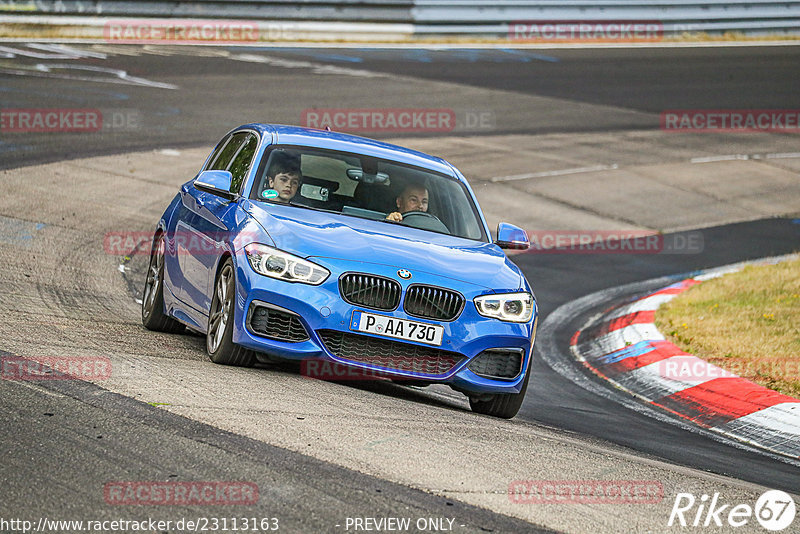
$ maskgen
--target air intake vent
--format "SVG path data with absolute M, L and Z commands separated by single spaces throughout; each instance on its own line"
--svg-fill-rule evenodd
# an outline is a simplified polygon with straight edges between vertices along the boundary
M 478 375 L 486 378 L 503 379 L 507 380 L 516 378 L 522 370 L 524 351 L 521 349 L 487 349 L 474 358 L 467 366 L 469 370 Z
M 451 290 L 434 286 L 420 285 L 411 285 L 406 291 L 404 310 L 412 316 L 444 321 L 451 321 L 458 317 L 464 307 L 465 299 L 461 294 Z
M 398 308 L 402 288 L 398 282 L 388 278 L 368 274 L 354 273 L 347 273 L 340 278 L 339 283 L 340 292 L 344 300 L 351 304 L 384 311 L 390 311 Z
M 305 341 L 309 339 L 308 333 L 297 315 L 281 308 L 255 301 L 251 305 L 250 312 L 248 316 L 248 324 L 252 332 L 260 336 L 281 341 L 294 342 Z
M 406 372 L 421 376 L 434 377 L 445 375 L 464 360 L 463 356 L 457 353 L 396 341 L 380 339 L 368 336 L 329 330 L 320 330 L 318 333 L 328 351 L 338 358 L 371 365 L 382 368 Z

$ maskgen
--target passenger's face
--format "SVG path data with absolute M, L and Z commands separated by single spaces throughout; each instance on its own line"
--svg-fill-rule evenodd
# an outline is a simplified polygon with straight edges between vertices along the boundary
M 279 196 L 275 200 L 282 202 L 288 202 L 296 195 L 300 182 L 300 178 L 297 174 L 281 173 L 269 178 L 269 187 L 276 190 Z
M 422 187 L 409 187 L 397 199 L 397 206 L 400 213 L 415 211 L 427 212 L 428 208 L 428 193 L 426 188 Z

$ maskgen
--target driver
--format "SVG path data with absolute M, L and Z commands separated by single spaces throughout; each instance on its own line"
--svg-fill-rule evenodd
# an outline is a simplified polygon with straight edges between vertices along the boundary
M 402 213 L 416 211 L 427 212 L 429 200 L 428 190 L 425 186 L 418 184 L 408 184 L 396 199 L 397 210 L 387 215 L 386 220 L 397 222 L 401 222 L 403 219 Z

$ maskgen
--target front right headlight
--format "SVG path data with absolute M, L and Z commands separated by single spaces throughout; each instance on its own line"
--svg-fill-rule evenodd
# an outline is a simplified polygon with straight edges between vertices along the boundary
M 534 309 L 534 300 L 531 293 L 523 292 L 518 293 L 512 293 L 485 295 L 474 298 L 474 303 L 479 314 L 486 317 L 495 318 L 504 321 L 522 323 L 527 322 L 531 319 Z
M 318 285 L 325 281 L 331 273 L 321 266 L 307 260 L 265 245 L 256 243 L 251 243 L 244 248 L 250 265 L 256 272 L 265 276 L 290 282 L 298 282 L 313 285 Z

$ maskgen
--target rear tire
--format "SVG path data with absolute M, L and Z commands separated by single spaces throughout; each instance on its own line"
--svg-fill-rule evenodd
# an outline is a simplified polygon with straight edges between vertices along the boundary
M 520 392 L 516 394 L 496 394 L 490 395 L 491 398 L 487 400 L 479 400 L 469 399 L 471 409 L 474 412 L 499 418 L 510 419 L 516 416 L 524 400 L 528 385 L 531 370 L 530 369 L 532 362 L 529 362 L 524 381 Z
M 232 259 L 228 258 L 224 262 L 215 282 L 206 337 L 207 350 L 211 361 L 218 364 L 235 366 L 252 367 L 256 360 L 254 352 L 233 343 L 232 336 L 234 323 L 235 277 Z
M 164 313 L 163 286 L 164 262 L 166 246 L 164 237 L 161 235 L 152 243 L 150 259 L 145 285 L 142 296 L 142 324 L 149 330 L 171 333 L 180 333 L 184 331 L 184 325 Z

